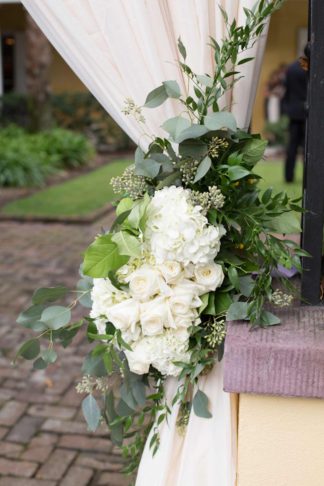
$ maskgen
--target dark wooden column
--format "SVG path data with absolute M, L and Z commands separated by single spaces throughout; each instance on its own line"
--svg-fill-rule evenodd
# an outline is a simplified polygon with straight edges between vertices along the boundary
M 308 116 L 306 132 L 306 160 L 304 174 L 303 206 L 306 211 L 303 217 L 302 247 L 311 254 L 312 258 L 303 258 L 302 297 L 308 303 L 314 305 L 320 303 L 320 289 L 323 234 L 324 204 L 324 0 L 309 0 L 309 24 L 310 58 L 308 101 Z

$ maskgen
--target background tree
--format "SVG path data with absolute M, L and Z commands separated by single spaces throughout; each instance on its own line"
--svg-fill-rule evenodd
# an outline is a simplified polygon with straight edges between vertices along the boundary
M 50 94 L 49 71 L 51 60 L 51 47 L 47 39 L 29 14 L 27 12 L 26 17 L 26 81 L 27 91 L 30 97 L 31 108 L 30 112 L 32 118 L 30 126 L 33 131 L 49 128 L 52 122 L 50 103 Z

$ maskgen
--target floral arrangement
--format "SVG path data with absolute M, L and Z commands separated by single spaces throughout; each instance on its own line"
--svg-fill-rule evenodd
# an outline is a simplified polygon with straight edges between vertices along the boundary
M 219 100 L 238 78 L 240 65 L 251 59 L 237 56 L 253 44 L 264 28 L 266 18 L 281 5 L 281 0 L 261 1 L 252 10 L 245 9 L 246 23 L 242 26 L 229 22 L 223 11 L 228 33 L 221 46 L 212 38 L 216 69 L 213 75 L 194 73 L 186 62 L 186 49 L 179 38 L 178 46 L 182 59 L 180 67 L 188 80 L 189 92 L 183 95 L 176 81 L 166 81 L 148 95 L 144 107 L 153 108 L 173 97 L 183 106 L 183 114 L 163 122 L 166 137 L 153 137 L 147 151 L 137 148 L 134 165 L 112 181 L 113 189 L 122 196 L 116 207 L 116 218 L 109 232 L 98 235 L 85 253 L 80 273 L 81 277 L 70 305 L 56 305 L 56 301 L 69 298 L 66 287 L 41 288 L 34 293 L 31 307 L 20 314 L 18 322 L 36 332 L 37 336 L 21 345 L 17 355 L 34 361 L 34 368 L 44 368 L 57 359 L 56 345 L 68 346 L 78 331 L 86 325 L 88 339 L 94 346 L 83 364 L 84 377 L 77 387 L 77 391 L 88 394 L 81 405 L 89 427 L 92 431 L 104 420 L 108 425 L 112 440 L 123 448 L 123 453 L 129 460 L 127 472 L 134 471 L 147 436 L 151 430 L 150 444 L 154 453 L 159 445 L 159 426 L 171 411 L 163 393 L 167 376 L 178 377 L 179 385 L 172 404 L 180 403 L 179 427 L 185 427 L 191 409 L 200 417 L 209 419 L 208 398 L 199 388 L 199 376 L 208 372 L 223 355 L 227 320 L 244 320 L 261 327 L 278 324 L 281 320 L 268 309 L 268 304 L 288 306 L 293 298 L 289 281 L 280 278 L 290 293 L 274 288 L 272 273 L 278 266 L 301 269 L 300 257 L 306 255 L 293 241 L 280 239 L 276 234 L 298 231 L 293 213 L 300 210 L 297 200 L 290 200 L 284 193 L 274 194 L 270 188 L 262 193 L 258 187 L 259 176 L 254 172 L 255 163 L 262 159 L 266 144 L 260 137 L 238 129 L 234 117 L 229 111 L 219 111 Z M 127 100 L 124 112 L 135 117 L 145 127 L 145 116 L 132 100 Z M 90 316 L 71 323 L 71 311 L 79 303 L 90 309 Z M 48 338 L 48 348 L 41 349 L 40 338 Z

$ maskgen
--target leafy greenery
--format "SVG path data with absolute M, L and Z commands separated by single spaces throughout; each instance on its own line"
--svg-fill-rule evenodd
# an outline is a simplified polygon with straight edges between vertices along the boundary
M 81 133 L 91 140 L 98 149 L 123 150 L 133 147 L 133 145 L 129 138 L 107 113 L 105 110 L 91 93 L 87 92 L 65 92 L 67 93 L 52 94 L 49 102 L 54 126 Z M 31 101 L 29 96 L 25 94 L 15 93 L 6 93 L 1 98 L 0 127 L 5 127 L 11 124 L 19 125 L 29 131 L 32 129 L 32 121 L 38 116 L 35 112 L 35 106 Z
M 109 180 L 113 177 L 122 173 L 125 168 L 131 163 L 131 161 L 122 159 L 110 163 L 89 173 L 40 191 L 30 196 L 9 203 L 1 209 L 4 214 L 23 216 L 39 216 L 46 217 L 69 216 L 81 216 L 86 215 L 102 207 L 109 202 L 113 201 L 115 197 L 112 189 L 109 185 Z
M 265 136 L 269 142 L 269 146 L 286 146 L 288 142 L 288 136 L 289 118 L 285 115 L 280 117 L 280 119 L 276 122 L 266 122 L 264 129 Z
M 35 134 L 28 134 L 22 129 L 15 126 L 10 126 L 0 130 L 0 186 L 12 186 L 16 187 L 31 186 L 38 186 L 43 185 L 47 177 L 51 174 L 63 169 L 81 166 L 86 164 L 94 154 L 92 146 L 84 136 L 62 129 L 56 129 Z
M 254 166 L 262 159 L 266 144 L 261 138 L 238 129 L 234 117 L 226 111 L 220 111 L 219 99 L 238 80 L 240 65 L 251 60 L 240 55 L 253 44 L 264 28 L 267 17 L 282 4 L 281 0 L 268 1 L 260 0 L 253 9 L 245 9 L 246 21 L 242 26 L 228 20 L 226 12 L 222 11 L 227 28 L 227 35 L 221 45 L 211 38 L 216 67 L 214 75 L 195 74 L 186 63 L 186 50 L 180 39 L 178 45 L 182 60 L 179 65 L 190 84 L 192 95 L 182 94 L 177 81 L 167 80 L 149 94 L 144 105 L 153 109 L 171 98 L 182 104 L 182 115 L 166 121 L 163 126 L 168 135 L 164 138 L 158 137 L 153 140 L 146 153 L 138 148 L 135 155 L 135 172 L 144 178 L 147 189 L 145 196 L 131 199 L 129 184 L 117 208 L 117 217 L 109 233 L 99 235 L 86 251 L 82 268 L 82 279 L 69 306 L 53 305 L 53 300 L 60 297 L 62 290 L 38 290 L 34 296 L 34 304 L 17 318 L 21 324 L 37 331 L 36 342 L 42 337 L 49 339 L 49 351 L 58 342 L 64 346 L 68 344 L 82 325 L 87 325 L 88 338 L 95 345 L 83 364 L 83 371 L 87 376 L 79 390 L 87 393 L 83 408 L 88 425 L 92 430 L 100 421 L 99 413 L 110 429 L 112 441 L 121 446 L 125 457 L 130 461 L 126 472 L 134 471 L 141 455 L 147 434 L 151 429 L 150 444 L 154 455 L 159 446 L 159 426 L 168 416 L 170 409 L 165 397 L 164 378 L 152 365 L 145 375 L 137 375 L 130 371 L 126 355 L 132 348 L 123 338 L 122 332 L 107 320 L 100 335 L 94 321 L 90 317 L 78 323 L 68 323 L 72 308 L 79 302 L 83 303 L 91 288 L 91 278 L 108 278 L 118 288 L 125 289 L 125 282 L 119 277 L 118 269 L 130 260 L 130 265 L 146 251 L 142 242 L 151 194 L 165 186 L 176 185 L 191 189 L 190 194 L 201 200 L 210 225 L 223 225 L 226 229 L 216 261 L 223 269 L 225 278 L 220 288 L 203 296 L 199 323 L 191 323 L 189 345 L 190 361 L 173 363 L 179 367 L 179 384 L 171 405 L 178 403 L 185 416 L 192 409 L 200 417 L 209 419 L 208 397 L 199 387 L 198 376 L 209 371 L 224 354 L 225 319 L 249 321 L 254 326 L 266 327 L 278 324 L 280 320 L 264 307 L 275 299 L 271 272 L 280 264 L 286 268 L 301 268 L 299 258 L 306 255 L 293 241 L 284 241 L 273 232 L 283 229 L 295 232 L 296 226 L 291 224 L 295 212 L 300 211 L 298 200 L 289 198 L 284 192 L 276 193 L 270 189 L 263 191 L 257 186 L 260 178 Z M 34 366 L 42 366 L 55 357 L 52 353 L 41 352 L 41 362 L 38 357 L 39 347 L 35 343 L 19 352 L 29 359 L 35 359 Z M 93 397 L 95 392 L 102 395 L 100 401 Z

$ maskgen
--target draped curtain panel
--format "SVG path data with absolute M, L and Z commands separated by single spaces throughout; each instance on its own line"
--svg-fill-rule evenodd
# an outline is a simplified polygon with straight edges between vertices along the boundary
M 212 50 L 208 45 L 210 35 L 221 41 L 225 34 L 225 28 L 219 5 L 225 9 L 230 19 L 236 18 L 239 23 L 244 21 L 243 7 L 252 7 L 256 0 L 21 0 L 24 5 L 57 50 L 102 105 L 134 142 L 146 149 L 147 141 L 135 120 L 122 114 L 125 98 L 130 97 L 139 105 L 143 104 L 147 93 L 159 85 L 162 81 L 175 79 L 185 90 L 185 81 L 178 67 L 179 55 L 177 48 L 177 40 L 179 35 L 187 49 L 188 57 L 187 62 L 198 74 L 213 73 L 214 61 Z M 236 117 L 240 127 L 245 129 L 249 126 L 264 48 L 266 33 L 248 52 L 243 54 L 256 59 L 252 62 L 241 66 L 241 73 L 245 76 L 223 100 L 223 106 L 232 111 Z M 162 106 L 153 110 L 146 109 L 144 114 L 146 119 L 148 132 L 155 135 L 162 134 L 161 124 L 167 119 L 180 113 L 181 108 L 174 100 L 169 100 Z

